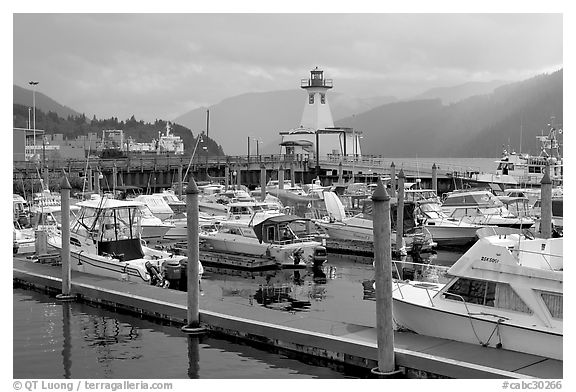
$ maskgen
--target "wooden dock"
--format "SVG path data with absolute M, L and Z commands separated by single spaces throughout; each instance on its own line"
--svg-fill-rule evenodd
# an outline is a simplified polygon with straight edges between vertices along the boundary
M 377 365 L 376 326 L 358 325 L 351 321 L 335 321 L 318 318 L 311 314 L 278 312 L 258 306 L 240 306 L 204 294 L 200 301 L 200 321 L 212 334 L 222 334 L 261 345 L 266 345 L 293 352 L 306 357 L 313 357 L 317 361 L 325 361 L 368 371 Z M 435 338 L 404 332 L 394 332 L 396 363 L 408 378 L 436 378 L 483 379 L 493 378 L 518 379 L 522 378 L 563 379 L 563 362 L 532 355 Z M 72 293 L 77 299 L 153 318 L 170 321 L 181 325 L 185 324 L 187 299 L 186 293 L 138 283 L 130 283 L 94 275 L 72 272 Z M 34 263 L 20 257 L 13 257 L 13 280 L 15 284 L 26 286 L 56 294 L 61 292 L 60 268 L 46 264 Z M 209 281 L 203 281 L 204 292 L 210 292 Z

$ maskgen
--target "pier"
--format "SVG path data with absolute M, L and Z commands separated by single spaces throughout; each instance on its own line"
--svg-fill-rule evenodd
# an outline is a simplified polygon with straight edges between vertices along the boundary
M 343 366 L 349 366 L 368 371 L 377 365 L 376 325 L 360 325 L 351 320 L 330 320 L 303 313 L 287 313 L 256 306 L 242 306 L 210 296 L 210 281 L 202 281 L 203 288 L 206 295 L 200 297 L 200 321 L 211 334 L 220 334 L 243 341 L 289 351 L 319 361 L 325 361 Z M 561 379 L 563 362 L 532 355 L 429 337 L 406 332 L 394 331 L 394 348 L 396 363 L 408 378 L 455 378 L 464 379 L 487 378 L 523 378 Z M 78 300 L 180 325 L 185 324 L 187 293 L 138 283 L 129 283 L 114 279 L 72 271 L 72 293 Z M 53 295 L 61 292 L 62 282 L 60 277 L 61 269 L 49 264 L 33 263 L 21 257 L 13 257 L 13 284 L 44 291 Z
M 284 177 L 298 183 L 311 183 L 317 176 L 325 186 L 339 182 L 339 170 L 342 170 L 342 179 L 347 182 L 375 183 L 378 177 L 390 177 L 392 173 L 398 173 L 391 166 L 395 159 L 378 156 L 366 156 L 358 157 L 333 155 L 321 157 L 317 162 L 311 157 L 302 154 L 290 155 L 228 156 L 197 156 L 192 159 L 186 155 L 135 154 L 123 158 L 107 159 L 103 158 L 86 160 L 71 159 L 49 160 L 43 168 L 41 162 L 21 161 L 14 161 L 13 170 L 13 181 L 17 184 L 27 181 L 39 181 L 42 177 L 52 184 L 60 179 L 63 169 L 69 174 L 72 185 L 79 182 L 88 190 L 96 187 L 96 177 L 99 172 L 101 176 L 99 188 L 110 191 L 117 186 L 137 186 L 151 193 L 169 188 L 178 183 L 180 172 L 184 182 L 193 177 L 198 181 L 219 181 L 224 183 L 227 175 L 230 184 L 244 184 L 253 189 L 260 185 L 261 166 L 265 167 L 267 179 L 277 180 L 280 167 L 284 168 Z M 415 182 L 419 178 L 422 188 L 432 189 L 434 178 L 437 182 L 438 193 L 442 194 L 462 186 L 461 179 L 470 168 L 455 166 L 439 167 L 434 177 L 433 162 L 426 164 L 415 162 L 405 163 L 401 167 L 406 177 L 406 182 Z

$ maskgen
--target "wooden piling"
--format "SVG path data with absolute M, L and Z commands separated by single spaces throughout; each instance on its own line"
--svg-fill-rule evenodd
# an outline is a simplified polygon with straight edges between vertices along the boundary
M 225 190 L 228 191 L 230 184 L 230 171 L 229 164 L 226 164 L 225 169 Z
M 95 192 L 96 194 L 100 194 L 100 180 L 101 174 L 100 170 L 97 170 L 95 180 Z
M 266 167 L 262 164 L 260 167 L 260 175 L 261 195 L 261 201 L 264 201 L 266 197 Z
M 374 253 L 376 305 L 377 348 L 378 356 L 378 367 L 372 369 L 372 373 L 385 378 L 395 374 L 394 339 L 392 305 L 392 263 L 391 240 L 390 203 L 390 198 L 381 180 L 378 178 L 377 187 L 372 196 L 374 211 L 373 229 L 374 239 Z
M 396 197 L 396 171 L 394 162 L 392 162 L 390 168 L 391 185 L 390 190 L 390 197 Z
M 278 189 L 284 189 L 284 176 L 285 178 L 284 168 L 282 164 L 281 164 L 278 170 Z
M 70 253 L 70 196 L 71 186 L 65 174 L 61 180 L 60 184 L 61 194 L 61 252 L 62 274 L 62 293 L 56 296 L 57 299 L 62 300 L 71 300 L 75 298 L 71 294 L 71 276 Z
M 92 168 L 90 167 L 88 167 L 87 179 L 87 183 L 88 187 L 87 190 L 88 192 L 92 192 L 93 190 L 93 175 Z
M 404 247 L 403 226 L 404 220 L 404 196 L 405 176 L 402 168 L 398 175 L 398 190 L 397 197 L 398 201 L 397 205 L 396 234 L 396 250 L 399 251 Z
M 183 167 L 181 163 L 178 168 L 178 196 L 179 200 L 182 200 L 183 192 Z
M 199 264 L 199 219 L 198 198 L 199 190 L 193 178 L 191 178 L 187 186 L 186 192 L 187 224 L 187 245 L 188 251 L 187 274 L 187 325 L 181 328 L 183 332 L 190 333 L 203 333 L 205 329 L 200 326 L 199 313 Z
M 435 163 L 434 163 L 432 167 L 432 189 L 437 195 L 437 167 Z
M 541 208 L 540 227 L 540 231 L 543 238 L 551 238 L 552 234 L 552 182 L 549 175 L 549 170 L 545 170 L 544 176 L 541 181 Z
M 114 194 L 117 187 L 117 168 L 115 162 L 112 169 L 112 191 Z

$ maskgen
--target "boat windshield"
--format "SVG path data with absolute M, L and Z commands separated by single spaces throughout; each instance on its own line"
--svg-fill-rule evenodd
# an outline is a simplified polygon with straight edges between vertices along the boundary
M 468 206 L 491 207 L 499 207 L 503 206 L 503 203 L 489 192 L 483 192 L 481 193 L 459 194 L 455 194 L 449 195 L 446 199 L 443 204 L 445 206 Z
M 134 239 L 139 238 L 141 231 L 141 219 L 143 209 L 137 205 L 129 207 L 100 209 L 88 207 L 83 207 L 77 218 L 71 226 L 71 232 L 84 237 L 95 239 L 99 241 L 116 241 L 124 239 Z
M 440 204 L 436 203 L 424 203 L 420 204 L 420 210 L 421 212 L 426 218 L 431 219 L 440 219 L 447 218 L 447 215 L 442 212 Z

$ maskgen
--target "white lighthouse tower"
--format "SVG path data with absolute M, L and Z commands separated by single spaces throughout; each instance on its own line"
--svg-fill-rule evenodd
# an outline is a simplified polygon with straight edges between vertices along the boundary
M 323 71 L 316 68 L 310 72 L 310 79 L 301 79 L 301 88 L 307 91 L 307 95 L 301 120 L 301 127 L 315 131 L 319 129 L 333 128 L 334 124 L 331 112 L 326 95 L 327 91 L 332 88 L 332 79 L 324 79 L 323 75 Z
M 351 128 L 335 127 L 327 97 L 327 91 L 333 87 L 332 79 L 324 79 L 323 71 L 315 67 L 310 73 L 310 79 L 301 79 L 301 88 L 307 91 L 300 126 L 289 131 L 279 132 L 283 140 L 280 144 L 282 153 L 288 155 L 301 155 L 307 159 L 315 158 L 317 167 L 320 159 L 329 159 L 344 156 L 353 155 L 357 157 L 361 155 L 359 141 L 361 133 Z

